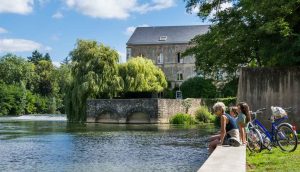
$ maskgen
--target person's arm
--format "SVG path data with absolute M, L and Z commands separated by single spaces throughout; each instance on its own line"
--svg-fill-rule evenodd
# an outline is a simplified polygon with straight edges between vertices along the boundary
M 224 114 L 223 116 L 222 114 L 221 119 L 221 123 L 220 138 L 220 144 L 224 144 L 223 143 L 226 133 L 226 119 L 227 119 Z
M 240 135 L 240 139 L 244 145 L 245 143 L 246 145 L 246 136 L 245 125 L 240 123 L 239 125 Z
M 246 144 L 247 143 L 246 134 L 246 128 L 244 126 L 243 131 L 243 140 L 244 138 L 243 144 Z
M 244 129 L 242 128 L 244 128 L 242 124 L 240 122 L 239 124 L 240 138 L 240 139 L 243 144 L 244 140 Z

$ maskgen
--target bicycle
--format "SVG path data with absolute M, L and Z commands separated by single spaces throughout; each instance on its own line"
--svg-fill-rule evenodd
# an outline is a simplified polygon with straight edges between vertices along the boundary
M 254 128 L 260 132 L 261 138 L 260 143 L 261 141 L 261 146 L 259 150 L 259 152 L 263 149 L 265 148 L 269 150 L 271 150 L 273 145 L 274 146 L 276 147 L 278 145 L 282 151 L 292 152 L 296 150 L 298 142 L 298 140 L 295 126 L 290 125 L 292 124 L 287 123 L 283 123 L 284 120 L 288 119 L 288 117 L 285 111 L 287 111 L 292 108 L 289 108 L 271 107 L 272 113 L 273 114 L 269 120 L 271 120 L 271 131 L 268 131 L 260 122 L 257 118 L 256 119 L 257 114 L 262 113 L 262 111 L 266 110 L 265 108 L 257 110 L 254 114 L 253 112 L 254 118 L 249 124 Z M 279 109 L 280 113 L 276 113 Z
M 263 140 L 262 136 L 260 132 L 252 122 L 254 120 L 250 121 L 248 125 L 247 142 L 247 148 L 252 152 L 261 152 L 263 148 Z M 252 115 L 256 117 L 256 114 L 263 112 L 260 110 L 255 111 L 257 112 L 251 112 L 251 116 Z

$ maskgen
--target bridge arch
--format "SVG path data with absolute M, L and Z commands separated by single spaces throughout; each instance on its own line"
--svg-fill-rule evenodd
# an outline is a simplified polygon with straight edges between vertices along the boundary
M 126 123 L 150 123 L 151 119 L 151 111 L 150 111 L 147 109 L 140 107 L 134 107 L 136 108 L 129 109 L 126 114 Z
M 119 116 L 120 118 L 118 111 L 112 108 L 107 107 L 103 108 L 100 108 L 95 117 L 95 122 L 104 123 L 119 123 Z

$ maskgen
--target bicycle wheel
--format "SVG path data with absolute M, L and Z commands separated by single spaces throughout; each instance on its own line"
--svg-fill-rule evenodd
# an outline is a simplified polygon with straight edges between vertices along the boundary
M 252 152 L 261 152 L 262 148 L 263 148 L 262 146 L 263 142 L 262 137 L 260 133 L 257 129 L 252 128 L 252 130 L 251 128 L 248 134 L 247 132 L 247 148 Z
M 282 123 L 278 128 L 276 134 L 276 138 L 275 136 L 278 145 L 281 149 L 281 150 L 289 152 L 293 152 L 297 147 L 298 141 L 297 137 L 291 126 L 292 125 L 290 125 L 286 123 Z

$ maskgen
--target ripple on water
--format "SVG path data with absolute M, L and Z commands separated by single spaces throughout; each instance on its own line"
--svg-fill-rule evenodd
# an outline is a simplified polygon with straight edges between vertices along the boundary
M 208 154 L 205 143 L 208 134 L 215 130 L 211 128 L 202 128 L 184 129 L 155 125 L 137 125 L 133 126 L 123 125 L 72 125 L 59 121 L 29 121 L 7 122 L 0 122 L 0 150 L 1 154 L 0 159 L 0 171 L 12 170 L 13 171 L 116 171 L 196 171 L 207 158 Z M 12 137 L 9 139 L 2 139 L 9 136 Z

